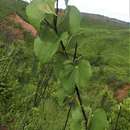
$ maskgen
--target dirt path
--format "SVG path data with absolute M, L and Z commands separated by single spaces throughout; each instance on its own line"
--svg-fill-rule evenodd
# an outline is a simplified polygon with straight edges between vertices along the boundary
M 13 14 L 9 16 L 10 20 L 14 21 L 16 23 L 20 24 L 22 28 L 26 30 L 26 31 L 31 33 L 33 37 L 34 35 L 34 38 L 37 34 L 37 30 L 31 25 L 22 19 L 21 17 L 14 13 L 15 14 Z
M 121 88 L 116 91 L 114 95 L 118 102 L 119 100 L 119 102 L 124 101 L 122 100 L 128 96 L 128 94 L 129 90 L 130 92 L 130 84 L 127 84 L 121 87 Z

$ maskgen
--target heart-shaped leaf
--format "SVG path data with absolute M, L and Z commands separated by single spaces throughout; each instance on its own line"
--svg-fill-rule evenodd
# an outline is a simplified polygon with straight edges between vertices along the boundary
M 42 41 L 39 37 L 37 37 L 34 42 L 34 51 L 36 56 L 37 56 L 41 63 L 44 63 L 42 64 L 49 62 L 47 61 L 51 61 L 50 60 L 56 52 L 58 48 L 59 43 L 57 42 L 53 43 L 47 42 Z
M 89 62 L 84 60 L 81 60 L 77 66 L 75 66 L 75 81 L 78 86 L 83 87 L 87 85 L 87 83 L 91 76 L 92 75 L 91 66 Z
M 60 76 L 61 83 L 64 89 L 67 93 L 72 93 L 74 90 L 75 83 L 74 80 L 74 76 L 73 65 L 69 64 L 65 65 L 64 67 L 62 71 L 61 69 Z
M 83 119 L 81 111 L 79 107 L 75 108 L 72 112 L 72 118 L 70 124 L 70 129 L 73 130 L 82 130 L 82 119 Z
M 54 6 L 55 0 L 32 0 L 30 4 L 28 5 L 26 9 L 26 13 L 31 24 L 32 24 L 38 29 L 40 28 L 40 24 L 43 19 L 44 19 L 46 13 L 47 14 L 55 14 L 55 10 Z
M 104 110 L 102 109 L 97 109 L 94 113 L 93 117 L 90 124 L 90 130 L 106 130 L 107 126 L 108 128 L 108 123 L 106 114 Z
M 65 30 L 72 34 L 78 32 L 80 28 L 80 12 L 79 11 L 76 7 L 72 6 L 68 6 L 65 12 L 64 25 Z
M 69 61 L 64 62 L 64 65 L 61 61 L 59 66 L 59 64 L 58 65 L 55 69 L 57 70 L 55 71 L 57 76 L 58 76 L 65 91 L 72 92 L 73 92 L 75 85 L 76 85 L 80 87 L 84 87 L 86 86 L 88 81 L 92 74 L 91 67 L 88 61 L 82 60 L 75 66 L 72 62 L 71 60 L 71 62 Z M 62 67 L 60 67 L 61 64 Z

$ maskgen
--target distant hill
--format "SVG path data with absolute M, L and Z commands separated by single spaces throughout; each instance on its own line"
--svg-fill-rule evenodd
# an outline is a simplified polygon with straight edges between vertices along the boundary
M 30 26 L 31 25 L 27 24 L 27 20 L 28 21 L 25 10 L 28 3 L 21 0 L 0 0 L 0 36 L 1 34 L 0 38 L 1 40 L 1 37 L 7 37 L 5 34 L 9 35 L 14 34 L 14 36 L 16 39 L 22 36 L 23 32 L 29 31 L 30 32 L 34 35 L 36 34 L 34 30 L 34 29 L 30 31 Z M 84 29 L 89 29 L 92 31 L 101 30 L 106 29 L 112 31 L 110 30 L 121 29 L 128 29 L 130 24 L 130 23 L 129 23 L 115 19 L 107 17 L 101 15 L 85 13 L 81 13 L 81 27 L 86 28 Z M 10 21 L 10 15 L 12 20 L 13 18 L 15 19 Z M 63 12 L 63 10 L 61 10 L 59 11 Z M 17 20 L 19 22 L 16 22 L 16 18 Z M 14 28 L 14 32 L 13 30 Z
M 95 27 L 98 28 L 113 28 L 113 29 L 128 28 L 130 24 L 130 23 L 129 23 L 115 19 L 111 18 L 96 14 L 82 13 L 81 14 L 82 18 L 81 21 L 81 25 L 82 27 L 95 28 Z M 27 20 L 27 15 L 26 17 L 25 9 L 28 3 L 24 1 L 20 0 L 0 0 L 0 19 L 4 18 L 5 17 L 10 14 L 15 12 L 16 13 L 24 19 Z
M 115 29 L 119 29 L 124 28 L 128 29 L 130 27 L 130 23 L 126 22 L 116 19 L 107 17 L 102 15 L 94 14 L 85 13 L 81 13 L 82 18 L 82 22 L 81 22 L 83 27 L 86 27 L 84 26 L 88 25 L 87 27 L 93 28 L 97 27 L 95 28 L 107 28 L 111 29 L 109 28 L 113 29 L 111 28 Z

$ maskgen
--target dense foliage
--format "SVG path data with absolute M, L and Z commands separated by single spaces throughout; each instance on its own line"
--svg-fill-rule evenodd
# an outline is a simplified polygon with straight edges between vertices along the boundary
M 129 52 L 129 33 L 127 29 L 116 30 L 85 28 L 81 28 L 80 23 L 80 13 L 76 7 L 67 5 L 67 0 L 65 1 L 67 6 L 63 16 L 58 16 L 58 5 L 56 12 L 54 6 L 55 0 L 33 0 L 27 7 L 27 13 L 30 23 L 38 29 L 38 35 L 34 40 L 34 52 L 33 49 L 33 39 L 29 39 L 25 41 L 18 41 L 8 44 L 1 41 L 0 46 L 0 103 L 0 124 L 4 124 L 8 126 L 10 130 L 16 129 L 21 130 L 88 130 L 129 130 L 130 126 L 130 117 L 128 116 L 130 113 L 130 99 L 128 98 L 119 104 L 113 97 L 113 93 L 111 89 L 111 86 L 116 89 L 121 85 L 130 82 L 129 69 L 130 61 L 128 60 Z
M 23 17 L 25 20 L 27 18 L 26 15 L 25 11 L 24 11 L 26 7 L 27 3 L 23 1 L 19 0 L 0 0 L 0 20 L 5 17 L 12 13 L 16 13 Z

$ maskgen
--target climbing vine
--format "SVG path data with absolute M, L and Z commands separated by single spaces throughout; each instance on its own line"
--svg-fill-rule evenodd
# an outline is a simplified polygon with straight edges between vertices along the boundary
M 63 126 L 63 130 L 65 130 L 70 120 L 70 128 L 76 130 L 82 130 L 80 129 L 88 130 L 88 128 L 91 130 L 104 130 L 108 127 L 108 123 L 105 111 L 102 109 L 98 109 L 92 114 L 94 114 L 90 122 L 88 124 L 89 116 L 86 110 L 84 103 L 82 99 L 82 95 L 81 90 L 86 87 L 88 82 L 93 74 L 93 71 L 90 63 L 80 51 L 79 48 L 81 48 L 82 42 L 82 38 L 80 41 L 79 37 L 83 37 L 81 30 L 80 23 L 80 13 L 78 9 L 74 6 L 68 5 L 68 0 L 65 0 L 66 8 L 65 10 L 60 10 L 58 6 L 59 0 L 32 0 L 32 2 L 27 6 L 26 11 L 29 21 L 38 31 L 38 34 L 34 41 L 34 51 L 36 56 L 40 63 L 43 67 L 44 71 L 43 72 L 45 77 L 39 81 L 35 94 L 34 103 L 35 108 L 38 104 L 39 100 L 39 95 L 42 91 L 44 85 L 44 89 L 42 95 L 44 95 L 47 87 L 48 82 L 52 79 L 52 75 L 55 80 L 58 87 L 56 94 L 58 99 L 59 105 L 67 105 L 68 109 L 65 122 Z M 59 14 L 63 11 L 63 15 Z M 56 9 L 55 7 L 56 4 Z

